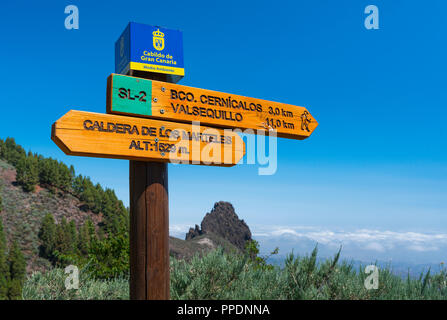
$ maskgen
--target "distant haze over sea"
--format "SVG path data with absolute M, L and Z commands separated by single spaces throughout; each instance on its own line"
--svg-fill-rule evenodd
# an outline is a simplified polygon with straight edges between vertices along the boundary
M 435 233 L 423 232 L 362 229 L 347 230 L 335 229 L 313 226 L 265 226 L 256 225 L 250 226 L 253 238 L 260 243 L 260 255 L 267 255 L 277 247 L 279 247 L 279 253 L 271 258 L 270 262 L 276 264 L 282 264 L 286 255 L 292 252 L 299 255 L 310 254 L 317 244 L 319 258 L 331 258 L 336 254 L 341 246 L 341 260 L 346 260 L 353 263 L 356 268 L 361 265 L 365 265 L 377 263 L 379 267 L 390 266 L 395 274 L 406 276 L 409 269 L 411 276 L 417 276 L 422 272 L 426 272 L 430 267 L 432 272 L 439 271 L 441 264 L 447 261 L 447 233 Z M 172 225 L 169 230 L 172 236 L 184 239 L 186 233 L 191 225 Z

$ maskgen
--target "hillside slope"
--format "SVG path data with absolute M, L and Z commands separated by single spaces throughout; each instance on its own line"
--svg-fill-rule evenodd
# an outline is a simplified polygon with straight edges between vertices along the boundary
M 189 240 L 183 240 L 174 237 L 170 237 L 169 241 L 170 249 L 170 255 L 178 259 L 183 259 L 188 260 L 197 253 L 201 254 L 205 254 L 214 249 L 221 247 L 228 253 L 236 253 L 241 251 L 231 243 L 231 242 L 213 233 L 208 233 Z
M 85 207 L 81 201 L 77 198 L 68 193 L 59 192 L 53 193 L 47 189 L 38 186 L 34 192 L 24 192 L 21 186 L 16 185 L 16 171 L 14 167 L 0 159 L 0 195 L 3 201 L 3 210 L 0 215 L 3 221 L 5 231 L 8 241 L 17 240 L 27 261 L 27 272 L 47 269 L 50 265 L 47 260 L 39 257 L 39 244 L 38 234 L 42 219 L 48 213 L 52 213 L 56 221 L 60 222 L 63 216 L 69 221 L 74 220 L 79 227 L 89 216 L 96 225 L 102 221 L 102 215 L 94 213 L 88 210 L 84 211 Z
M 53 192 L 43 186 L 36 186 L 35 192 L 25 192 L 16 182 L 16 169 L 5 161 L 0 159 L 0 195 L 3 201 L 3 210 L 0 214 L 9 244 L 14 240 L 17 240 L 27 261 L 27 272 L 40 271 L 47 271 L 51 266 L 49 261 L 38 256 L 40 243 L 38 235 L 42 220 L 47 213 L 52 213 L 57 224 L 65 217 L 68 222 L 74 220 L 78 228 L 90 217 L 96 227 L 104 221 L 101 213 L 97 214 L 87 209 L 86 205 L 76 197 L 69 193 L 61 191 Z M 222 246 L 226 252 L 233 252 L 242 251 L 233 244 L 231 238 L 223 237 L 211 229 L 206 234 L 196 235 L 190 239 L 186 240 L 170 237 L 170 255 L 180 259 L 189 259 L 196 253 L 203 253 Z

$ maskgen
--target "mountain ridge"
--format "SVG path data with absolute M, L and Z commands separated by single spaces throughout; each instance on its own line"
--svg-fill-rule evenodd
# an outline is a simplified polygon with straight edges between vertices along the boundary
M 251 231 L 245 221 L 239 219 L 232 204 L 224 201 L 220 201 L 215 203 L 211 211 L 206 214 L 201 223 L 201 229 L 196 223 L 195 228 L 190 228 L 185 238 L 186 241 L 194 239 L 194 238 L 212 233 L 228 241 L 242 252 L 244 252 L 246 242 L 252 240 Z

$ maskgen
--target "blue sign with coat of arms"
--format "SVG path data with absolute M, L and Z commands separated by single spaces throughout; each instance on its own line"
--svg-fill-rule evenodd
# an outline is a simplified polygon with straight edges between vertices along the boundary
M 183 46 L 182 31 L 169 29 L 131 22 L 130 22 L 120 37 L 115 44 L 115 72 L 121 74 L 128 74 L 130 70 L 134 70 L 146 72 L 162 73 L 172 75 L 172 79 L 175 83 L 184 76 L 183 53 Z

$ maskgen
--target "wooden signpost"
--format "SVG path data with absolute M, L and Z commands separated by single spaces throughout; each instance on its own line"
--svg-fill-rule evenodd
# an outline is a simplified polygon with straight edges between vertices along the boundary
M 245 146 L 243 140 L 235 133 L 228 130 L 218 129 L 181 123 L 94 113 L 71 110 L 52 125 L 52 140 L 68 155 L 148 161 L 168 161 L 189 164 L 206 164 L 220 166 L 232 166 L 241 160 L 245 153 Z
M 113 74 L 108 77 L 107 90 L 107 113 L 146 117 L 181 122 L 199 121 L 205 125 L 216 127 L 250 129 L 267 131 L 275 129 L 278 137 L 302 140 L 310 136 L 319 124 L 306 108 L 287 104 L 274 102 L 225 93 L 151 80 L 126 76 L 124 75 Z
M 51 138 L 66 154 L 70 155 L 129 160 L 130 219 L 130 298 L 134 300 L 170 299 L 169 251 L 168 162 L 223 166 L 235 166 L 245 154 L 245 143 L 231 128 L 246 129 L 243 133 L 255 133 L 276 130 L 278 137 L 302 140 L 310 136 L 318 124 L 314 117 L 303 107 L 173 84 L 184 75 L 182 37 L 179 31 L 134 23 L 130 23 L 115 45 L 115 71 L 129 75 L 113 74 L 107 79 L 107 114 L 102 114 L 71 110 L 53 124 Z

